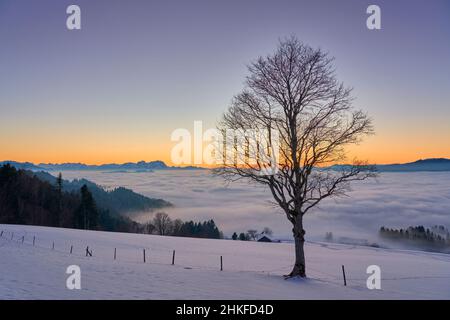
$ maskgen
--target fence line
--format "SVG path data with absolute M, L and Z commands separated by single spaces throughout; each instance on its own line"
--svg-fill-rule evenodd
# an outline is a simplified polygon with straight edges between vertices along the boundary
M 27 233 L 24 234 L 16 238 L 14 232 L 1 230 L 0 233 L 0 240 L 3 240 L 7 242 L 13 242 L 19 245 L 28 245 L 33 248 L 53 251 L 57 253 L 68 254 L 75 256 L 79 258 L 84 258 L 88 259 L 97 258 L 92 248 L 88 246 L 85 249 L 85 255 L 76 253 L 73 252 L 74 246 L 70 244 L 70 251 L 64 251 L 55 248 L 55 241 L 52 241 L 52 247 L 47 247 L 39 245 L 38 239 L 34 234 L 30 243 L 27 242 Z M 311 279 L 334 284 L 343 285 L 342 279 L 343 281 L 342 271 L 339 277 L 339 267 L 336 268 L 336 274 L 332 274 L 307 266 L 307 270 L 312 271 L 311 273 L 316 275 Z M 450 279 L 450 276 L 441 276 L 411 276 L 387 278 L 382 278 L 383 281 L 396 281 L 405 280 L 428 279 Z M 200 255 L 209 255 L 221 258 L 217 268 L 206 266 L 188 266 L 178 265 L 181 267 L 199 270 L 197 269 L 215 270 L 220 271 L 224 270 L 223 266 L 224 255 L 217 255 L 206 253 Z M 154 265 L 165 265 L 167 266 L 175 264 L 175 250 L 172 251 L 172 259 L 170 263 L 157 262 L 147 258 L 146 249 L 142 249 L 143 255 L 143 263 Z M 251 272 L 273 274 L 271 273 L 287 270 L 293 265 L 289 264 L 287 266 L 269 270 L 257 271 L 240 271 L 243 272 Z M 366 282 L 367 278 L 354 278 L 346 276 L 345 281 L 362 281 Z M 119 261 L 126 263 L 143 264 L 140 262 L 124 259 Z M 114 248 L 114 252 L 112 261 L 117 260 L 117 248 Z M 153 251 L 166 252 L 171 252 L 168 250 L 158 249 L 150 249 Z M 187 250 L 183 253 L 190 253 L 199 254 L 198 252 Z M 11 232 L 11 237 L 6 236 Z
M 12 231 L 12 235 L 10 239 L 3 236 L 10 232 L 2 230 L 0 239 L 10 242 L 15 242 L 13 243 L 28 245 L 38 249 L 48 250 L 64 254 L 70 254 L 79 258 L 98 258 L 93 253 L 93 249 L 88 246 L 85 249 L 85 254 L 79 254 L 73 252 L 74 246 L 70 244 L 70 251 L 64 251 L 56 248 L 56 241 L 51 241 L 51 247 L 48 247 L 37 244 L 39 239 L 35 236 L 33 236 L 33 242 L 29 244 L 26 240 L 27 238 L 25 234 L 17 239 Z M 143 263 L 157 265 L 170 265 L 174 264 L 175 254 L 175 250 L 173 250 L 172 263 L 166 263 L 158 262 L 147 259 L 146 249 L 142 249 L 143 255 Z M 199 269 L 220 270 L 221 266 L 220 265 L 216 268 L 205 266 L 198 267 L 188 266 L 184 266 L 185 268 L 194 269 Z M 121 262 L 137 264 L 142 264 L 142 262 L 133 261 L 128 259 L 123 259 L 125 260 L 120 260 Z M 117 248 L 113 248 L 115 249 L 113 259 L 111 260 L 117 260 Z M 159 249 L 158 252 L 169 252 L 171 251 Z M 217 258 L 220 255 L 216 255 Z

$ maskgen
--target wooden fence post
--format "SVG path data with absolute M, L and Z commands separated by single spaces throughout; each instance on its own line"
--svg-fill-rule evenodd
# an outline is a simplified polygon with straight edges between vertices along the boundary
M 344 282 L 344 286 L 348 285 L 347 284 L 346 279 L 345 269 L 343 264 L 342 266 L 343 278 Z
M 116 260 L 116 247 L 114 250 L 114 260 Z
M 175 250 L 173 250 L 172 263 L 172 265 L 174 265 L 175 259 Z
M 11 240 L 13 240 L 14 233 L 12 231 Z
M 223 258 L 224 257 L 220 256 L 220 270 L 223 271 Z
M 35 246 L 35 236 L 33 236 L 33 246 Z
M 146 262 L 146 251 L 147 250 L 143 249 L 143 260 L 145 264 Z
M 22 243 L 23 245 L 24 241 L 25 236 L 23 236 L 22 239 Z
M 3 232 L 4 232 L 2 229 L 0 236 L 1 238 L 3 236 Z
M 71 255 L 73 251 L 73 245 L 71 245 L 70 252 Z
M 55 243 L 53 241 L 52 246 L 52 250 L 56 249 L 55 248 Z
M 88 256 L 92 257 L 92 251 L 89 251 L 89 246 L 87 246 L 86 249 L 86 258 Z

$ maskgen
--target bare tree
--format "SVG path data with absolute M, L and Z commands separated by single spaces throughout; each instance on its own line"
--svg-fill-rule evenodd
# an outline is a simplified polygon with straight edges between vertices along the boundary
M 150 222 L 149 222 L 144 225 L 144 231 L 148 234 L 153 234 L 154 230 L 156 229 L 154 224 L 153 224 Z
M 250 239 L 252 240 L 256 240 L 256 239 L 258 235 L 258 231 L 254 229 L 251 229 L 247 231 L 247 235 L 248 234 Z
M 293 37 L 281 41 L 275 53 L 266 57 L 261 57 L 249 65 L 245 88 L 241 93 L 235 96 L 230 107 L 225 113 L 218 126 L 218 130 L 225 135 L 227 130 L 246 132 L 250 129 L 264 128 L 268 133 L 265 137 L 266 141 L 253 142 L 250 135 L 246 134 L 244 140 L 232 139 L 232 155 L 226 153 L 230 152 L 228 144 L 219 156 L 234 161 L 228 162 L 214 171 L 231 182 L 243 178 L 268 186 L 275 204 L 280 207 L 293 226 L 293 235 L 295 242 L 295 262 L 292 272 L 285 277 L 301 276 L 306 278 L 306 268 L 304 252 L 305 231 L 303 225 L 303 216 L 314 208 L 325 198 L 345 195 L 349 189 L 349 183 L 375 176 L 374 167 L 355 159 L 351 165 L 331 166 L 346 161 L 345 147 L 351 144 L 359 143 L 364 136 L 373 133 L 372 121 L 363 111 L 353 109 L 351 91 L 337 80 L 333 66 L 333 59 L 319 49 L 314 49 Z M 268 167 L 273 169 L 270 174 L 265 171 Z M 276 156 L 274 145 L 278 145 L 278 151 Z M 269 156 L 261 156 L 261 151 Z
M 156 230 L 159 235 L 167 235 L 171 232 L 172 228 L 172 221 L 168 215 L 169 214 L 167 214 L 163 212 L 160 212 L 156 213 L 154 218 L 153 221 L 153 226 L 154 224 Z

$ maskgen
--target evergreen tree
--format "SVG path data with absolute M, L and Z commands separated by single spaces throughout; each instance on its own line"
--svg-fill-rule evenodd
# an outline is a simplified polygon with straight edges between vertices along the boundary
M 232 240 L 237 240 L 238 238 L 238 236 L 236 232 L 234 232 L 232 236 Z
M 69 193 L 62 190 L 63 182 L 61 174 L 52 185 L 47 181 L 41 180 L 37 174 L 26 170 L 18 170 L 11 165 L 7 164 L 0 167 L 0 223 L 51 226 L 70 228 L 92 229 L 123 232 L 144 232 L 144 226 L 136 223 L 126 217 L 115 214 L 104 208 L 97 205 L 90 191 L 85 188 L 79 193 Z
M 62 188 L 63 182 L 62 175 L 60 172 L 56 180 L 57 198 L 57 210 L 54 219 L 54 226 L 58 227 L 61 226 L 61 215 L 63 206 L 62 202 L 63 196 L 63 186 Z
M 239 238 L 239 240 L 243 241 L 247 241 L 247 237 L 245 233 L 240 233 Z
M 99 214 L 95 202 L 91 193 L 86 185 L 83 185 L 80 190 L 81 196 L 81 202 L 79 207 L 76 213 L 76 226 L 81 229 L 89 230 L 96 229 L 98 224 Z

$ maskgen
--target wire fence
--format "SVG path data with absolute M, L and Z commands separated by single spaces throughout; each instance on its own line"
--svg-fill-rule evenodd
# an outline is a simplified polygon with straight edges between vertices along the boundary
M 218 255 L 207 253 L 202 253 L 203 256 L 209 256 L 211 263 L 214 259 L 214 263 L 217 267 L 211 265 L 194 265 L 190 263 L 184 265 L 177 262 L 176 257 L 182 253 L 186 256 L 191 255 L 199 255 L 197 251 L 187 250 L 181 252 L 174 250 L 167 250 L 155 248 L 137 248 L 131 245 L 126 245 L 119 250 L 120 247 L 110 247 L 100 246 L 100 248 L 88 245 L 83 246 L 79 244 L 78 246 L 71 244 L 66 241 L 62 244 L 55 241 L 51 241 L 47 239 L 40 239 L 34 235 L 31 235 L 25 232 L 16 232 L 0 230 L 0 248 L 9 243 L 15 244 L 19 246 L 24 245 L 40 251 L 50 251 L 59 254 L 87 259 L 102 259 L 102 261 L 108 260 L 134 264 L 165 265 L 177 265 L 189 269 L 224 270 L 223 263 L 223 255 Z
M 20 246 L 28 246 L 40 251 L 50 251 L 56 254 L 62 254 L 84 259 L 102 259 L 102 261 L 118 261 L 122 263 L 158 265 L 175 265 L 188 269 L 211 270 L 222 271 L 228 269 L 224 267 L 225 256 L 221 255 L 195 251 L 186 249 L 181 252 L 174 250 L 154 248 L 143 248 L 139 249 L 133 245 L 127 245 L 120 247 L 100 246 L 98 247 L 80 244 L 76 245 L 66 241 L 62 244 L 52 240 L 46 239 L 39 239 L 36 235 L 25 232 L 17 232 L 0 230 L 0 248 L 10 243 Z M 340 272 L 332 273 L 309 266 L 307 266 L 308 277 L 315 280 L 336 285 L 344 285 L 344 279 L 345 275 Z M 382 278 L 383 281 L 401 281 L 423 279 L 450 279 L 449 275 L 435 275 L 431 276 L 421 275 L 415 275 L 411 276 L 406 276 Z M 290 270 L 293 264 L 289 264 L 277 268 L 266 270 L 245 270 L 237 268 L 228 268 L 229 271 L 250 272 L 257 272 L 269 275 L 279 274 Z M 196 265 L 183 259 L 181 263 L 177 262 L 177 257 L 182 254 L 185 256 L 199 255 L 203 256 L 202 262 L 210 261 L 201 265 Z M 366 287 L 367 278 L 347 276 L 346 281 L 353 287 Z M 207 256 L 206 260 L 203 258 Z

